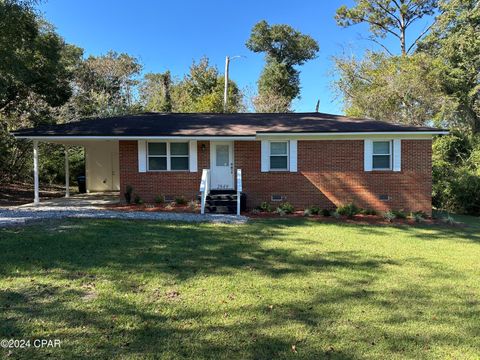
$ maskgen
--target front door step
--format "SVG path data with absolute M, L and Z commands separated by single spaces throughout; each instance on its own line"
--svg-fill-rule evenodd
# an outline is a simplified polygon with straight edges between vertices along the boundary
M 232 214 L 236 214 L 237 210 L 237 192 L 234 190 L 211 190 L 209 194 L 206 199 L 205 210 L 206 212 L 211 213 Z M 241 210 L 245 210 L 246 200 L 246 196 L 242 192 L 241 197 Z

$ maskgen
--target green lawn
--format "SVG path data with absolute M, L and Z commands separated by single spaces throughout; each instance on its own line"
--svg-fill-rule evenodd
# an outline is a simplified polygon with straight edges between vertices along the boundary
M 31 339 L 45 338 L 61 340 L 61 349 L 15 349 L 10 351 L 11 358 L 39 358 L 49 354 L 51 358 L 115 358 L 308 359 L 367 359 L 480 358 L 480 220 L 465 217 L 469 227 L 445 227 L 439 226 L 407 227 L 352 225 L 337 223 L 319 223 L 305 219 L 256 221 L 245 225 L 225 225 L 99 220 L 67 220 L 0 230 L 0 338 Z M 9 354 L 7 350 L 0 350 L 0 358 Z

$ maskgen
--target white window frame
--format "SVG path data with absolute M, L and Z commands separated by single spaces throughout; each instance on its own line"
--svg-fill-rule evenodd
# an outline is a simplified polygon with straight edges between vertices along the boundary
M 190 158 L 191 154 L 189 141 L 177 140 L 179 141 L 147 141 L 146 147 L 147 165 L 147 172 L 190 172 Z M 150 169 L 149 164 L 149 157 L 155 157 L 162 158 L 166 157 L 167 169 L 165 170 L 154 170 Z M 149 143 L 166 143 L 166 155 L 149 155 Z M 187 156 L 188 160 L 187 167 L 188 168 L 179 170 L 171 170 L 171 158 L 182 158 Z M 187 155 L 171 155 L 171 143 L 182 143 L 187 144 L 188 151 Z
M 375 171 L 392 171 L 393 169 L 393 140 L 391 139 L 376 139 L 372 141 L 372 155 L 371 153 L 372 159 L 372 170 Z M 389 167 L 387 168 L 375 168 L 374 166 L 374 162 L 373 160 L 375 156 L 385 156 L 388 155 L 389 157 Z M 374 153 L 374 143 L 378 143 L 376 142 L 388 142 L 389 146 L 389 153 L 387 154 L 378 154 Z
M 270 141 L 268 150 L 269 154 L 268 155 L 269 171 L 273 172 L 280 171 L 289 171 L 290 163 L 290 144 L 288 140 L 281 140 L 277 141 Z M 287 167 L 285 168 L 280 169 L 274 168 L 271 167 L 271 156 L 282 157 L 286 156 L 287 160 Z M 273 156 L 271 153 L 271 147 L 272 143 L 286 143 L 286 154 L 284 155 L 274 154 Z

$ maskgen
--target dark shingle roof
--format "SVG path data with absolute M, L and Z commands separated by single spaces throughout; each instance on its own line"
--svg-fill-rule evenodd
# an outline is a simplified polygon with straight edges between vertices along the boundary
M 428 127 L 407 126 L 366 119 L 349 118 L 344 116 L 319 113 L 245 113 L 223 114 L 193 113 L 142 113 L 142 114 L 101 118 L 93 118 L 62 124 L 19 130 L 12 133 L 16 136 L 23 137 L 39 136 L 43 137 L 56 136 L 66 137 L 85 136 L 112 136 L 117 137 L 130 136 L 254 136 L 258 133 L 352 133 L 375 132 L 416 132 L 439 131 L 439 129 Z

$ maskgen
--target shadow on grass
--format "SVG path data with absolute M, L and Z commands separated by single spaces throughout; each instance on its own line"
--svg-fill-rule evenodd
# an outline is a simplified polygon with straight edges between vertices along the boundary
M 433 292 L 420 288 L 398 288 L 388 293 L 371 287 L 391 267 L 409 266 L 409 261 L 418 265 L 421 259 L 403 261 L 352 251 L 317 251 L 298 253 L 295 248 L 308 249 L 314 241 L 307 237 L 292 238 L 287 229 L 300 226 L 307 228 L 317 225 L 311 221 L 300 219 L 293 221 L 260 221 L 240 226 L 170 223 L 77 220 L 49 223 L 36 231 L 29 227 L 1 231 L 0 275 L 5 284 L 18 282 L 14 289 L 6 287 L 0 290 L 1 323 L 0 338 L 21 338 L 49 336 L 66 340 L 61 350 L 63 356 L 112 358 L 124 356 L 182 358 L 244 358 L 261 359 L 298 357 L 312 359 L 322 358 L 347 359 L 363 357 L 366 345 L 369 349 L 379 341 L 387 350 L 400 355 L 412 349 L 417 350 L 434 342 L 446 343 L 468 337 L 478 329 L 473 328 L 454 340 L 448 332 L 418 335 L 385 329 L 385 322 L 400 325 L 407 321 L 429 322 L 428 310 L 435 301 Z M 298 283 L 304 294 L 296 299 L 278 298 L 272 307 L 260 300 L 234 306 L 213 305 L 209 308 L 188 306 L 181 301 L 157 299 L 153 290 L 141 288 L 145 283 L 159 282 L 166 288 L 216 276 L 237 276 L 243 272 L 256 274 L 253 278 L 281 287 L 285 286 L 288 295 L 296 290 L 288 279 L 308 279 L 306 284 Z M 453 322 L 450 307 L 463 317 L 478 317 L 478 304 L 467 310 L 452 294 L 440 301 L 435 315 L 447 325 Z M 89 301 L 90 284 L 104 281 L 111 283 L 115 291 Z M 450 273 L 432 263 L 423 260 L 422 267 L 431 270 L 431 277 L 459 279 L 462 274 Z M 375 314 L 353 319 L 346 315 L 351 307 L 388 313 L 382 317 Z M 310 338 L 299 338 L 288 330 L 294 325 L 312 334 Z M 31 351 L 22 353 L 25 358 L 43 357 L 45 352 Z M 264 246 L 269 241 L 288 242 L 288 246 Z M 58 286 L 43 282 L 47 278 L 67 285 Z M 366 232 L 368 226 L 342 225 Z M 218 320 L 225 318 L 226 306 L 230 318 L 239 319 L 232 322 Z M 388 228 L 374 227 L 377 234 L 387 233 Z M 290 350 L 293 343 L 300 349 L 297 355 Z M 438 237 L 443 228 L 432 230 Z M 55 350 L 45 350 L 56 356 Z M 140 292 L 140 297 L 131 296 Z

